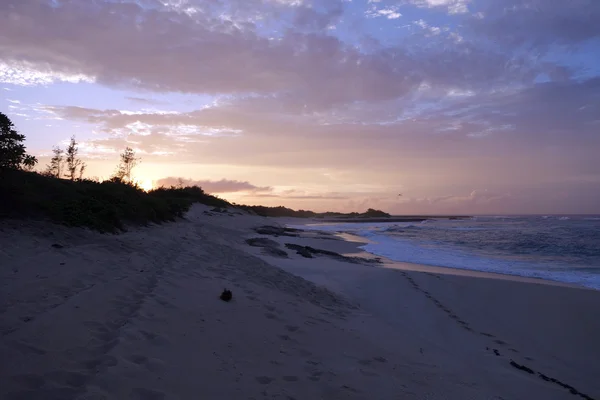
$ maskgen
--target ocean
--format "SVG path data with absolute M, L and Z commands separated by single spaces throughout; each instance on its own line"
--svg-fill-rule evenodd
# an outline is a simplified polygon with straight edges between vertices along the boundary
M 600 290 L 600 216 L 479 216 L 468 219 L 453 220 L 443 219 L 432 219 L 417 223 L 344 223 L 312 224 L 301 228 L 353 234 L 368 239 L 369 243 L 361 247 L 367 252 L 393 260 L 433 266 L 464 269 L 545 279 L 580 285 Z

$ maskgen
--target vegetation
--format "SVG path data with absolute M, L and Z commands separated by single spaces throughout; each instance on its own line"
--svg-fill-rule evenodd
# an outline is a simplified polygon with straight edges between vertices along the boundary
M 53 147 L 53 156 L 50 161 L 50 164 L 48 164 L 45 173 L 48 176 L 58 178 L 62 177 L 64 157 L 64 150 L 58 147 Z
M 379 210 L 369 209 L 364 213 L 360 213 L 354 212 L 350 213 L 328 212 L 318 213 L 306 210 L 295 210 L 281 206 L 275 207 L 257 206 L 235 205 L 238 207 L 247 211 L 251 211 L 258 215 L 268 217 L 285 217 L 308 218 L 376 218 L 390 217 L 390 214 L 384 212 Z
M 117 178 L 118 180 L 130 183 L 133 181 L 131 180 L 133 168 L 139 164 L 140 160 L 136 155 L 133 149 L 127 146 L 122 154 L 120 154 L 120 162 L 115 173 L 114 178 Z
M 25 169 L 29 170 L 33 168 L 38 161 L 35 157 L 27 154 L 26 149 L 23 143 L 25 139 L 24 135 L 18 133 L 14 128 L 12 121 L 4 114 L 0 112 L 0 169 Z
M 142 225 L 152 222 L 157 223 L 174 220 L 178 217 L 182 217 L 194 202 L 223 207 L 230 205 L 226 201 L 204 193 L 199 187 L 174 188 L 161 188 L 146 192 L 136 186 L 116 180 L 100 182 L 85 179 L 74 181 L 20 170 L 3 170 L 0 174 L 0 194 L 2 201 L 0 208 L 0 218 L 46 218 L 65 225 L 87 227 L 104 232 L 116 232 L 124 229 L 126 224 L 137 224 Z
M 67 166 L 67 176 L 71 181 L 75 181 L 77 179 L 82 180 L 86 165 L 78 156 L 78 144 L 73 136 L 71 139 L 66 151 L 65 161 Z

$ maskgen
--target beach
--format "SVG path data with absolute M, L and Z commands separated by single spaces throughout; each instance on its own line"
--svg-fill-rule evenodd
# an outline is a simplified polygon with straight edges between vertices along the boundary
M 362 253 L 359 244 L 327 233 L 284 228 L 303 222 L 255 216 L 233 209 L 216 212 L 205 206 L 195 205 L 182 221 L 132 229 L 117 236 L 37 222 L 2 222 L 0 233 L 0 398 L 5 399 L 504 399 L 600 399 L 600 343 L 600 292 L 576 286 L 524 278 L 396 263 Z M 231 302 L 220 301 L 219 296 L 225 287 L 234 293 Z

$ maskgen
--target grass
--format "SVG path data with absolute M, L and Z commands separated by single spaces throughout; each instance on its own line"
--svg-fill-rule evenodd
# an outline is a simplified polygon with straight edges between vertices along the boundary
M 97 182 L 90 180 L 73 181 L 46 176 L 31 172 L 8 170 L 1 170 L 0 175 L 0 218 L 28 218 L 47 219 L 64 225 L 86 227 L 103 232 L 116 232 L 124 230 L 127 224 L 142 225 L 171 221 L 183 216 L 193 203 L 200 203 L 218 207 L 227 207 L 231 204 L 222 199 L 206 194 L 200 187 L 160 188 L 147 192 L 135 186 L 116 181 Z

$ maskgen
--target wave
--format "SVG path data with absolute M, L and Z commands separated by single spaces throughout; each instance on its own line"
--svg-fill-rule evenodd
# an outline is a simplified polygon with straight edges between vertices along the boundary
M 432 219 L 425 224 L 417 223 L 360 223 L 316 224 L 312 226 L 297 226 L 301 229 L 319 230 L 348 233 L 364 237 L 373 242 L 363 247 L 366 251 L 398 261 L 452 268 L 467 269 L 533 277 L 579 284 L 600 289 L 600 249 L 597 245 L 600 241 L 600 216 L 549 216 L 542 216 L 501 219 L 490 217 L 456 221 L 452 220 Z
M 576 271 L 567 267 L 551 269 L 546 265 L 503 259 L 489 258 L 456 249 L 438 247 L 432 243 L 416 243 L 406 240 L 399 240 L 373 232 L 364 231 L 359 234 L 369 239 L 371 243 L 361 246 L 363 250 L 378 256 L 385 257 L 394 261 L 441 267 L 470 270 L 544 279 L 580 285 L 600 290 L 600 276 L 589 269 L 582 268 Z

